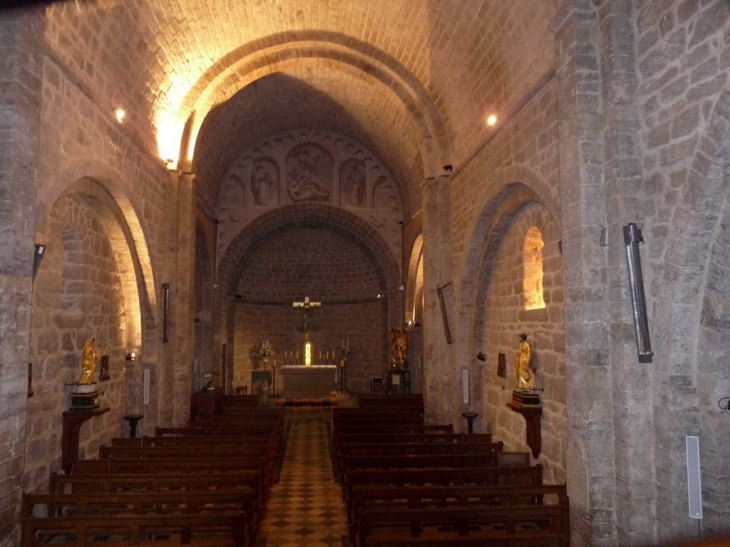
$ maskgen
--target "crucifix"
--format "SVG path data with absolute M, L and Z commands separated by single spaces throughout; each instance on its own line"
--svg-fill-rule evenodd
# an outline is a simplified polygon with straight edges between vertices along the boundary
M 321 306 L 321 302 L 310 301 L 309 297 L 305 297 L 303 301 L 293 301 L 293 307 L 299 307 L 304 308 L 304 329 L 305 341 L 308 340 L 309 330 L 309 312 L 310 308 L 317 307 Z

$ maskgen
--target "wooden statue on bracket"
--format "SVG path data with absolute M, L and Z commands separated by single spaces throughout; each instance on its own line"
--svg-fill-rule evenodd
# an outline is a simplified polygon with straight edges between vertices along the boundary
M 391 367 L 395 370 L 405 370 L 408 368 L 407 357 L 408 335 L 407 331 L 402 327 L 394 327 L 391 331 L 391 351 L 392 355 L 391 360 Z
M 517 388 L 513 392 L 513 403 L 521 407 L 540 407 L 540 396 L 535 387 L 535 372 L 532 365 L 533 355 L 532 345 L 527 340 L 527 335 L 523 333 L 518 335 L 521 341 L 519 347 L 516 357 L 516 368 Z

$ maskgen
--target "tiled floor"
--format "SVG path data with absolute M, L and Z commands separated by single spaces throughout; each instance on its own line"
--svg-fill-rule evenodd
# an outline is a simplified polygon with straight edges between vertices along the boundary
M 271 490 L 256 547 L 341 547 L 347 544 L 347 521 L 339 484 L 334 480 L 328 442 L 327 421 L 331 419 L 330 411 L 314 411 L 290 412 L 292 423 L 289 431 L 285 458 L 279 481 Z

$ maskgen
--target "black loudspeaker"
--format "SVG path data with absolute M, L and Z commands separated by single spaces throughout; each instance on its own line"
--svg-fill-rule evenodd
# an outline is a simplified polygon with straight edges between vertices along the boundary
M 687 465 L 689 518 L 702 519 L 702 502 L 701 473 L 699 443 L 699 438 L 695 436 L 686 436 L 686 451 Z

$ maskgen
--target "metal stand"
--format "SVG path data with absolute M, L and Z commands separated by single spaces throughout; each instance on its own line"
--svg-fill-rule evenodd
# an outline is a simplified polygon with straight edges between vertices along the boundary
M 465 412 L 467 413 L 462 413 L 462 415 L 467 421 L 468 434 L 473 434 L 473 423 L 475 418 L 478 417 L 478 414 L 471 412 Z
M 136 431 L 138 422 L 143 418 L 143 415 L 133 414 L 135 415 L 126 415 L 122 417 L 129 423 L 130 431 L 130 438 L 136 438 Z

